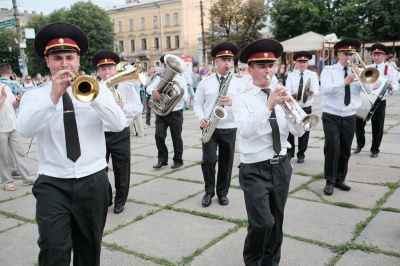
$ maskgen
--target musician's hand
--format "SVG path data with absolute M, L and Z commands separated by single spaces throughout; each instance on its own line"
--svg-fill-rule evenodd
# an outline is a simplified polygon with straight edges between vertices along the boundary
M 219 103 L 225 106 L 231 106 L 232 104 L 232 97 L 230 96 L 224 96 L 219 99 Z
M 387 88 L 388 90 L 392 90 L 393 88 L 393 87 L 390 83 Z
M 311 95 L 315 94 L 314 93 L 314 91 L 310 89 L 308 94 Z
M 55 105 L 59 102 L 60 98 L 64 93 L 70 85 L 71 82 L 73 78 L 71 77 L 70 72 L 72 72 L 68 69 L 62 69 L 57 72 L 57 73 L 53 75 L 52 80 L 52 87 L 50 95 L 51 99 Z
M 291 97 L 292 96 L 295 100 L 297 97 L 297 93 L 292 93 Z
M 124 102 L 122 101 L 117 101 L 117 105 L 122 109 L 124 108 Z
M 152 94 L 156 100 L 160 100 L 161 98 L 161 96 L 157 90 L 153 90 L 152 93 Z
M 357 73 L 355 74 L 358 75 L 360 74 L 360 71 L 357 65 L 353 65 L 353 72 Z
M 268 99 L 265 104 L 268 109 L 271 110 L 279 103 L 279 104 L 283 104 L 286 98 L 291 98 L 285 96 L 285 92 L 288 90 L 284 87 L 277 87 L 277 88 L 271 91 L 269 96 Z
M 23 93 L 21 93 L 17 95 L 16 99 L 19 103 L 20 102 L 23 96 Z
M 357 75 L 353 73 L 350 73 L 344 80 L 345 85 L 351 85 L 349 84 L 355 81 L 355 78 L 357 78 Z
M 1 89 L 1 91 L 2 97 L 0 98 L 6 99 L 7 98 L 7 94 L 5 89 L 6 85 L 3 85 Z
M 202 129 L 206 128 L 206 127 L 208 123 L 208 119 L 204 118 L 202 120 L 201 118 L 200 125 L 200 126 Z

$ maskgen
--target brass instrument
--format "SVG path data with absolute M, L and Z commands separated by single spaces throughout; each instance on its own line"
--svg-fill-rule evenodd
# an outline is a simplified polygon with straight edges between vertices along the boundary
M 174 55 L 168 54 L 164 56 L 165 66 L 164 74 L 161 78 L 161 80 L 156 89 L 161 96 L 160 100 L 155 99 L 152 94 L 149 100 L 149 105 L 154 111 L 157 115 L 162 116 L 167 116 L 174 108 L 182 98 L 185 92 L 184 88 L 177 82 L 173 80 L 176 75 L 183 73 L 187 70 L 187 66 L 185 62 L 180 58 Z M 173 87 L 178 85 L 179 90 Z
M 90 102 L 94 100 L 97 96 L 99 92 L 99 86 L 97 80 L 89 76 L 79 76 L 79 74 L 73 69 L 72 69 L 70 74 L 73 79 L 71 82 L 72 88 L 72 92 L 75 98 L 80 101 L 83 102 Z
M 303 93 L 303 103 L 305 104 L 307 102 L 309 93 L 310 93 L 311 85 L 311 80 L 309 77 L 305 85 Z
M 132 67 L 109 78 L 107 77 L 106 81 L 104 82 L 108 88 L 112 91 L 115 96 L 115 100 L 117 101 L 121 101 L 122 97 L 119 91 L 115 89 L 115 85 L 122 82 L 130 80 L 140 80 L 141 84 L 145 84 L 146 75 L 143 71 L 143 68 L 139 60 L 137 58 L 135 65 Z
M 220 98 L 226 95 L 229 87 L 229 85 L 233 76 L 230 72 L 227 78 L 226 79 L 223 83 L 218 97 L 214 106 L 213 110 L 209 116 L 208 118 L 208 122 L 205 128 L 203 129 L 202 134 L 201 140 L 203 143 L 207 143 L 209 141 L 219 122 L 227 117 L 227 112 L 219 102 Z
M 302 108 L 299 105 L 295 99 L 286 91 L 284 94 L 285 97 L 289 97 L 291 99 L 291 103 L 285 100 L 284 102 L 280 104 L 286 115 L 290 117 L 291 121 L 302 129 L 306 131 L 308 131 L 314 128 L 318 125 L 319 121 L 319 117 L 317 115 L 313 114 L 306 114 Z M 278 82 L 279 83 L 271 83 L 270 90 L 280 87 L 284 87 L 282 83 Z M 266 79 L 271 80 L 271 78 L 268 74 Z

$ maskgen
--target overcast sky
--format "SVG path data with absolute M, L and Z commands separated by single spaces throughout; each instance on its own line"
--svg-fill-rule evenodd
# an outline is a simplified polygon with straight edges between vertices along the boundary
M 43 12 L 44 15 L 48 15 L 53 11 L 64 7 L 68 8 L 75 3 L 81 1 L 90 1 L 88 0 L 17 0 L 17 5 L 19 12 L 24 12 L 25 9 L 30 13 L 35 10 L 37 13 Z M 104 8 L 112 6 L 125 4 L 125 0 L 90 0 L 91 2 L 100 7 Z M 0 7 L 5 8 L 12 9 L 12 0 L 0 0 Z

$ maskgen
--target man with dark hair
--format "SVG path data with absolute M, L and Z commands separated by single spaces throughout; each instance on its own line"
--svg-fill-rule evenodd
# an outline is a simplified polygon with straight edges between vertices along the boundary
M 36 219 L 39 230 L 39 265 L 70 265 L 72 248 L 74 265 L 100 265 L 101 242 L 108 209 L 108 183 L 104 127 L 116 132 L 123 130 L 127 125 L 124 113 L 115 101 L 111 91 L 102 83 L 85 103 L 75 99 L 71 83 L 77 76 L 81 56 L 88 52 L 89 44 L 86 34 L 77 26 L 63 22 L 56 22 L 47 25 L 39 30 L 34 40 L 34 48 L 38 56 L 45 60 L 52 76 L 52 82 L 47 83 L 39 89 L 28 90 L 22 99 L 20 107 L 20 113 L 17 119 L 17 130 L 24 137 L 37 137 L 38 172 L 39 176 L 32 190 L 36 200 Z M 78 97 L 81 92 L 75 87 Z M 98 84 L 93 78 L 92 83 Z

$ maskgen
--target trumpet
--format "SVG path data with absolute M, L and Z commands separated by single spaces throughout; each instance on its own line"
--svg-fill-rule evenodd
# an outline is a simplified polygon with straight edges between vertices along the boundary
M 286 91 L 282 96 L 285 96 L 285 100 L 280 104 L 286 115 L 290 117 L 291 121 L 305 131 L 309 131 L 317 126 L 319 122 L 319 117 L 314 114 L 306 114 L 302 108 L 299 105 L 296 100 L 294 100 L 292 96 Z M 270 89 L 272 90 L 276 88 L 284 87 L 281 82 L 275 83 L 271 83 Z M 271 81 L 271 77 L 267 74 L 267 79 Z M 287 96 L 289 98 L 290 102 L 286 100 Z
M 80 101 L 83 102 L 90 102 L 94 100 L 97 96 L 99 92 L 99 86 L 97 80 L 89 76 L 79 76 L 79 74 L 73 69 L 71 69 L 71 71 L 70 76 L 73 78 L 71 82 L 72 88 L 72 92 L 75 98 Z

